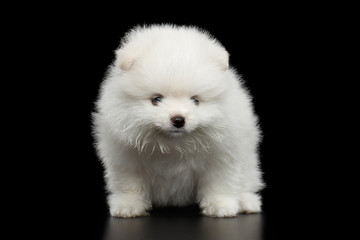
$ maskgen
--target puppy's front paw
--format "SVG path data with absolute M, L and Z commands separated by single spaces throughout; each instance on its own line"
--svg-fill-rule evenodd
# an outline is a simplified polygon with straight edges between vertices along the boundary
M 261 212 L 261 200 L 260 196 L 254 193 L 252 193 L 248 192 L 250 193 L 245 193 L 241 194 L 240 200 L 241 212 L 248 213 L 257 213 Z
M 111 216 L 116 217 L 128 218 L 140 216 L 146 216 L 149 214 L 145 211 L 150 208 L 149 204 L 147 204 L 143 201 L 141 197 L 137 196 L 127 195 L 117 194 L 113 194 L 109 196 L 108 201 Z
M 202 214 L 212 217 L 233 217 L 237 215 L 240 210 L 238 202 L 236 198 L 225 196 L 217 196 L 215 197 L 207 198 L 200 202 L 200 206 L 202 209 Z

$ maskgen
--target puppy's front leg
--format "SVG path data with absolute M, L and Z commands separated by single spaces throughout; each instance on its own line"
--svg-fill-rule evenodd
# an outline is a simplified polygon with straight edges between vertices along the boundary
M 147 210 L 151 208 L 151 204 L 148 198 L 147 188 L 143 178 L 139 172 L 133 169 L 119 167 L 109 169 L 106 175 L 107 182 L 107 186 L 110 193 L 108 197 L 108 203 L 110 210 L 110 214 L 114 217 L 123 217 L 125 218 L 130 217 L 143 216 L 147 215 L 146 209 Z
M 100 152 L 105 169 L 105 177 L 108 193 L 109 191 L 108 199 L 108 203 L 110 210 L 110 214 L 115 217 L 133 217 L 147 215 L 146 210 L 151 209 L 151 204 L 149 196 L 149 189 L 148 182 L 141 166 L 139 157 L 135 151 L 120 149 L 118 145 L 115 144 L 115 141 L 111 141 L 107 138 L 103 138 L 105 139 L 99 143 L 108 143 L 100 145 Z
M 222 169 L 207 169 L 207 172 L 203 174 L 203 175 L 199 182 L 198 195 L 198 199 L 200 206 L 202 210 L 202 214 L 213 217 L 233 217 L 237 215 L 240 211 L 240 207 L 238 194 L 239 190 L 235 187 L 239 185 Z

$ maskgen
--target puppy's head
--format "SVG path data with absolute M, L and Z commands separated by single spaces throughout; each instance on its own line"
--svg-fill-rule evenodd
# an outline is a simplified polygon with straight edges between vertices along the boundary
M 202 134 L 211 132 L 211 129 L 220 129 L 224 122 L 223 101 L 229 86 L 226 82 L 226 72 L 228 68 L 228 54 L 222 46 L 208 35 L 193 28 L 166 26 L 157 26 L 149 28 L 136 29 L 131 32 L 116 53 L 117 58 L 106 82 L 103 93 L 108 95 L 110 106 L 108 110 L 116 123 L 114 127 L 119 129 L 119 134 L 129 142 L 137 144 L 137 141 L 145 143 L 161 139 L 181 139 L 192 136 L 197 138 Z

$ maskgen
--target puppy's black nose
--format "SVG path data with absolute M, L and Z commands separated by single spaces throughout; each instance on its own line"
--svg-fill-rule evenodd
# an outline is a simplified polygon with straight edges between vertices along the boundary
M 181 116 L 174 116 L 176 117 L 172 117 L 171 120 L 172 123 L 174 127 L 179 128 L 183 127 L 185 124 L 185 118 L 184 118 Z

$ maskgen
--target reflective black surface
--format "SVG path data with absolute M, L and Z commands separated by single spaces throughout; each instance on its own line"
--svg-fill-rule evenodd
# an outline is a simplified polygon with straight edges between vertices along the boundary
M 164 239 L 189 239 L 187 240 L 195 239 L 199 240 L 204 239 L 210 240 L 215 239 L 229 240 L 234 239 L 254 240 L 267 239 L 272 239 L 271 231 L 267 231 L 266 226 L 266 213 L 248 215 L 242 214 L 233 218 L 213 218 L 202 216 L 199 212 L 200 210 L 195 206 L 183 208 L 170 208 L 156 209 L 150 212 L 150 216 L 128 219 L 114 218 L 109 216 L 106 220 L 102 240 L 129 239 L 155 239 L 159 240 Z

